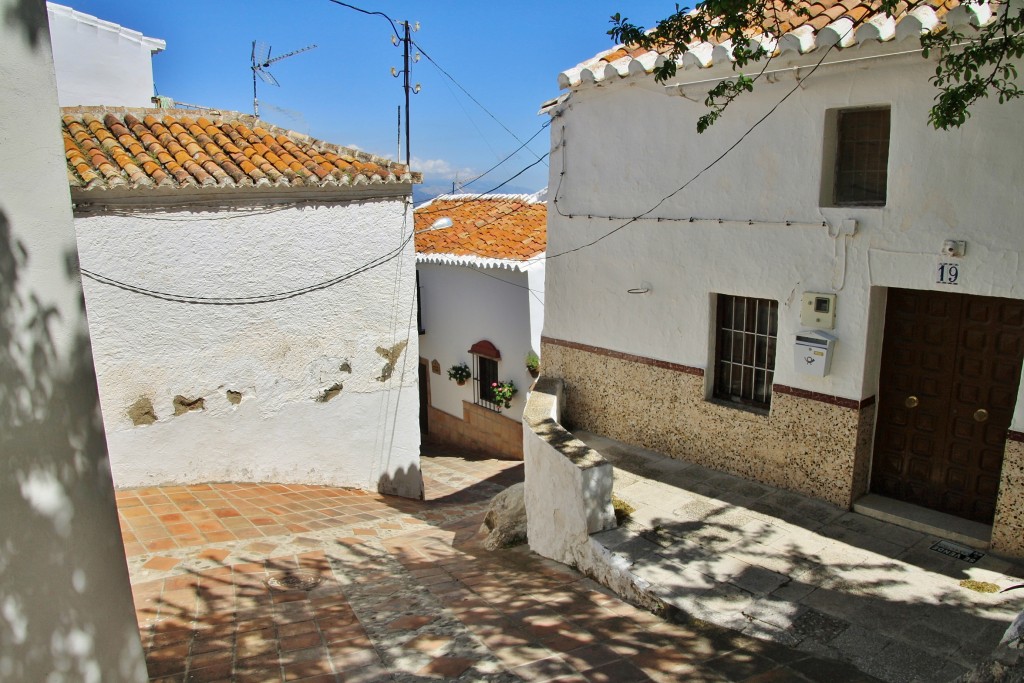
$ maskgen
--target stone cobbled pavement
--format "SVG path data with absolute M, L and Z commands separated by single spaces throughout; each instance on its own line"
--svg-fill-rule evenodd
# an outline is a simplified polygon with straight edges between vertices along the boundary
M 330 487 L 264 484 L 213 484 L 119 490 L 119 510 L 137 613 L 151 681 L 171 682 L 388 681 L 578 681 L 627 683 L 631 681 L 874 681 L 847 665 L 702 623 L 678 625 L 625 603 L 568 567 L 539 558 L 524 547 L 490 553 L 481 547 L 479 528 L 489 498 L 522 477 L 522 463 L 451 454 L 449 449 L 421 459 L 427 500 L 418 501 Z

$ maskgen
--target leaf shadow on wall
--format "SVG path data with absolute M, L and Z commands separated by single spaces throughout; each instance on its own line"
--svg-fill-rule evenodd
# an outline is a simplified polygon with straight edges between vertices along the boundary
M 42 680 L 48 673 L 62 680 L 145 680 L 146 676 L 131 601 L 100 412 L 83 299 L 60 308 L 26 276 L 32 256 L 0 206 L 0 469 L 0 680 Z M 73 247 L 65 256 L 67 287 L 79 279 L 77 254 Z M 74 336 L 69 343 L 60 344 L 53 331 L 60 326 Z

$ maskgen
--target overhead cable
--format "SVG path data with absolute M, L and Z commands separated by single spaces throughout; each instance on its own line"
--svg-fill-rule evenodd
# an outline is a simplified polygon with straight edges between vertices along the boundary
M 461 200 L 453 206 L 448 206 L 443 209 L 422 210 L 417 212 L 420 215 L 424 215 L 448 212 L 457 207 L 470 202 L 478 200 L 494 192 L 521 175 L 531 168 L 542 162 L 550 153 L 545 153 L 541 158 L 525 167 L 501 183 L 484 192 L 474 195 L 468 196 L 465 200 Z M 432 199 L 436 199 L 444 194 L 433 197 Z
M 695 174 L 679 187 L 663 197 L 647 210 L 640 214 L 630 218 L 612 230 L 591 241 L 555 254 L 546 254 L 542 258 L 548 260 L 561 257 L 584 249 L 594 245 L 636 222 L 647 217 L 667 201 L 684 190 L 704 174 L 716 165 L 735 149 L 756 129 L 766 120 L 797 90 L 803 87 L 805 82 L 821 65 L 840 40 L 829 46 L 821 57 L 804 77 L 797 82 L 785 95 L 718 156 Z M 559 183 L 552 201 L 559 215 L 566 216 L 573 215 L 563 213 L 558 206 L 558 194 L 565 171 L 563 165 L 559 177 Z
M 521 139 L 481 103 L 463 86 L 431 57 L 425 49 L 418 42 L 414 41 L 412 42 L 425 58 L 429 61 L 446 77 L 453 83 L 497 123 L 518 142 L 522 143 L 524 148 L 527 143 L 523 143 Z M 540 160 L 544 157 L 538 157 L 532 150 L 528 150 Z
M 232 306 L 261 304 L 285 300 L 329 288 L 363 273 L 383 265 L 400 256 L 416 232 L 411 230 L 398 246 L 373 260 L 335 277 L 310 285 L 277 293 L 237 297 L 210 297 L 171 293 L 130 284 L 85 268 L 80 269 L 83 275 L 97 282 L 141 295 L 172 302 L 199 305 L 209 305 Z M 403 218 L 403 233 L 408 222 L 408 211 Z
M 525 142 L 508 155 L 487 170 L 461 185 L 465 187 L 473 183 L 487 175 L 510 159 L 514 156 L 536 138 L 543 131 L 550 126 L 551 120 L 549 119 Z

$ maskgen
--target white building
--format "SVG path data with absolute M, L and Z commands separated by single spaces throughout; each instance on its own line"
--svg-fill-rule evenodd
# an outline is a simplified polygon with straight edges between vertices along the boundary
M 45 7 L 42 1 L 0 0 L 0 84 L 0 258 L 0 679 L 7 681 L 107 681 L 140 682 L 148 680 L 132 599 L 101 420 L 80 279 L 77 270 L 75 238 L 59 131 L 59 114 Z
M 46 3 L 50 27 L 59 101 L 60 106 L 99 105 L 133 107 L 149 107 L 154 94 L 152 56 L 165 49 L 165 41 L 145 36 L 141 33 L 55 3 Z
M 437 197 L 415 209 L 417 266 L 420 302 L 420 376 L 421 430 L 433 440 L 506 457 L 522 459 L 522 417 L 527 390 L 534 379 L 527 367 L 527 356 L 539 352 L 544 310 L 544 253 L 546 241 L 546 205 L 535 196 L 454 194 Z M 517 391 L 507 406 L 490 392 L 491 383 L 513 381 Z M 463 386 L 449 379 L 448 370 L 464 362 L 472 374 Z
M 543 351 L 545 375 L 565 378 L 569 422 L 604 434 L 849 507 L 871 492 L 900 517 L 915 517 L 918 505 L 940 511 L 938 528 L 967 530 L 1001 553 L 1024 555 L 1024 401 L 1019 387 L 1024 340 L 1022 169 L 1021 104 L 980 100 L 963 129 L 940 133 L 926 122 L 936 92 L 929 82 L 936 62 L 921 57 L 919 35 L 947 24 L 968 32 L 991 15 L 987 4 L 937 10 L 924 5 L 896 20 L 878 16 L 857 25 L 832 1 L 809 6 L 810 16 L 786 16 L 796 28 L 777 42 L 778 52 L 751 94 L 743 94 L 703 136 L 694 132 L 707 90 L 717 81 L 734 76 L 728 45 L 697 45 L 682 59 L 675 79 L 659 85 L 650 72 L 664 56 L 615 48 L 560 74 L 564 95 L 545 109 L 553 116 L 547 291 Z M 824 369 L 807 331 L 834 335 L 830 370 Z
M 63 109 L 63 130 L 86 298 L 114 479 L 119 487 L 226 480 L 293 482 L 355 487 L 421 497 L 416 381 L 415 282 L 411 190 L 418 177 L 390 161 L 285 131 L 243 114 L 206 111 L 107 108 Z

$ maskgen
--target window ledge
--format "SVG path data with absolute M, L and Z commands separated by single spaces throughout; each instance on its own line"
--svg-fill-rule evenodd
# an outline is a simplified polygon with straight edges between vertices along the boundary
M 876 209 L 878 210 L 887 208 L 887 204 L 869 204 L 847 203 L 832 203 L 828 204 L 823 204 L 818 208 L 827 209 Z
M 770 407 L 759 407 L 715 397 L 710 397 L 704 400 L 708 403 L 723 407 L 737 410 L 746 413 L 766 418 L 770 417 Z

